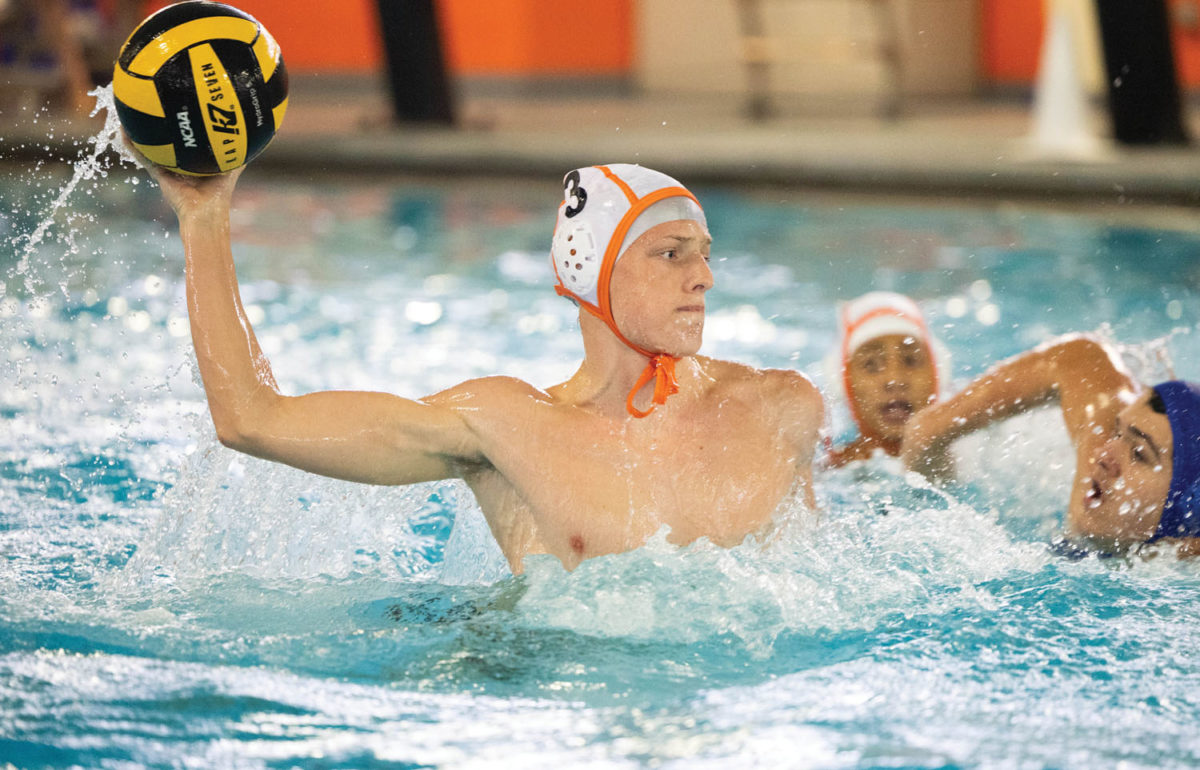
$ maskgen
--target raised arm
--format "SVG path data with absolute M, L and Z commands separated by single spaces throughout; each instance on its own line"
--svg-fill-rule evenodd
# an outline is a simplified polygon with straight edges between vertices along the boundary
M 907 467 L 931 476 L 944 475 L 948 466 L 945 452 L 955 439 L 1012 416 L 1055 401 L 1060 405 L 1071 440 L 1077 445 L 1094 426 L 1111 424 L 1123 403 L 1121 397 L 1134 391 L 1136 384 L 1109 347 L 1090 337 L 1076 335 L 1058 339 L 997 365 L 951 398 L 922 409 L 906 425 L 901 454 Z
M 183 177 L 151 169 L 178 218 L 186 261 L 186 292 L 193 343 L 213 422 L 220 442 L 239 451 L 336 478 L 379 484 L 403 484 L 463 475 L 466 469 L 484 462 L 471 428 L 451 404 L 451 394 L 415 401 L 383 393 L 330 391 L 288 398 L 279 392 L 268 360 L 259 345 L 241 302 L 230 242 L 230 210 L 233 192 L 241 170 L 213 177 Z M 470 392 L 456 392 L 454 398 L 470 400 Z

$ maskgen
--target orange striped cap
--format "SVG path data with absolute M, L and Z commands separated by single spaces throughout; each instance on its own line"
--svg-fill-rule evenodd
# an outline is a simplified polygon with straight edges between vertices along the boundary
M 549 256 L 557 279 L 556 293 L 573 299 L 604 323 L 624 344 L 651 359 L 647 369 L 656 383 L 654 403 L 661 404 L 674 390 L 673 373 L 674 358 L 659 352 L 646 350 L 629 341 L 619 330 L 612 312 L 610 290 L 612 273 L 618 259 L 639 236 L 656 225 L 675 220 L 695 220 L 707 227 L 703 211 L 696 197 L 672 177 L 653 170 L 632 164 L 612 164 L 575 169 L 564 176 L 564 199 L 560 206 Z M 647 380 L 636 385 L 627 402 L 630 413 L 640 417 L 650 413 L 634 408 L 632 398 Z
M 564 178 L 564 200 L 560 206 L 550 254 L 557 281 L 556 290 L 560 295 L 571 297 L 603 321 L 627 344 L 636 348 L 621 335 L 612 316 L 609 286 L 615 263 L 633 241 L 651 227 L 664 222 L 685 219 L 706 223 L 703 211 L 694 195 L 673 178 L 654 170 L 631 164 L 612 164 L 572 170 Z

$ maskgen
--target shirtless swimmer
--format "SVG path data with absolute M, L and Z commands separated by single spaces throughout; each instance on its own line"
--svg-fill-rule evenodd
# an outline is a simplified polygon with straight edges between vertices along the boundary
M 683 545 L 704 537 L 727 548 L 769 528 L 778 509 L 795 496 L 813 506 L 812 462 L 824 411 L 820 395 L 808 379 L 794 371 L 768 370 L 697 356 L 705 320 L 705 295 L 715 281 L 709 263 L 710 237 L 701 208 L 690 192 L 666 175 L 639 166 L 618 164 L 580 169 L 567 174 L 552 247 L 559 292 L 577 302 L 585 357 L 570 379 L 543 390 L 514 378 L 499 376 L 471 380 L 417 400 L 376 392 L 325 391 L 290 397 L 280 392 L 240 301 L 230 239 L 230 208 L 240 170 L 214 177 L 186 178 L 151 169 L 179 220 L 186 261 L 187 300 L 195 353 L 219 441 L 236 450 L 335 478 L 390 486 L 459 477 L 469 484 L 514 574 L 528 554 L 550 553 L 571 570 L 584 559 L 636 549 L 665 525 L 670 543 Z

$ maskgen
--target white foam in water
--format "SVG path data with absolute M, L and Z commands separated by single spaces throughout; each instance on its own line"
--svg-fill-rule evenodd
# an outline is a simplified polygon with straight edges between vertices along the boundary
M 833 473 L 821 484 L 858 497 L 858 501 L 843 500 L 816 516 L 797 503 L 782 515 L 778 528 L 761 542 L 752 539 L 730 550 L 701 541 L 681 549 L 668 543 L 665 528 L 644 547 L 633 552 L 588 560 L 568 575 L 552 556 L 527 559 L 529 588 L 519 605 L 523 620 L 534 625 L 564 628 L 583 634 L 694 643 L 727 635 L 739 638 L 754 655 L 767 656 L 778 635 L 790 631 L 868 629 L 892 613 L 937 612 L 990 600 L 975 584 L 1017 572 L 1037 571 L 1049 559 L 1043 545 L 1016 542 L 1000 525 L 994 512 L 980 512 L 931 487 L 917 475 L 902 476 L 894 459 L 871 461 L 874 483 L 863 478 L 863 466 Z M 921 506 L 920 499 L 933 498 L 935 506 Z M 904 499 L 903 489 L 922 495 Z
M 234 453 L 217 444 L 207 424 L 201 430 L 209 435 L 203 445 L 188 458 L 176 483 L 163 499 L 161 512 L 124 572 L 124 579 L 132 583 L 151 583 L 166 577 L 175 583 L 202 584 L 216 575 L 235 573 L 259 579 L 300 579 L 324 577 L 366 579 L 431 579 L 446 570 L 463 582 L 493 581 L 509 572 L 494 542 L 490 550 L 465 545 L 446 550 L 445 563 L 437 556 L 434 538 L 413 533 L 411 523 L 433 516 L 453 517 L 454 512 L 468 507 L 457 484 L 420 484 L 403 487 L 381 487 L 333 480 Z
M 508 563 L 490 530 L 482 512 L 470 491 L 459 481 L 454 525 L 445 547 L 444 561 L 437 575 L 438 582 L 447 585 L 470 585 L 491 584 L 511 576 Z

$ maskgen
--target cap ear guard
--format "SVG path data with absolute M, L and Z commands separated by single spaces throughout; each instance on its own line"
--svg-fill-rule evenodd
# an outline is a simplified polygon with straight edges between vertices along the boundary
M 594 289 L 599 278 L 603 256 L 597 250 L 594 234 L 591 227 L 584 221 L 569 221 L 554 234 L 552 250 L 554 258 L 554 268 L 564 287 L 578 295 L 586 295 Z

